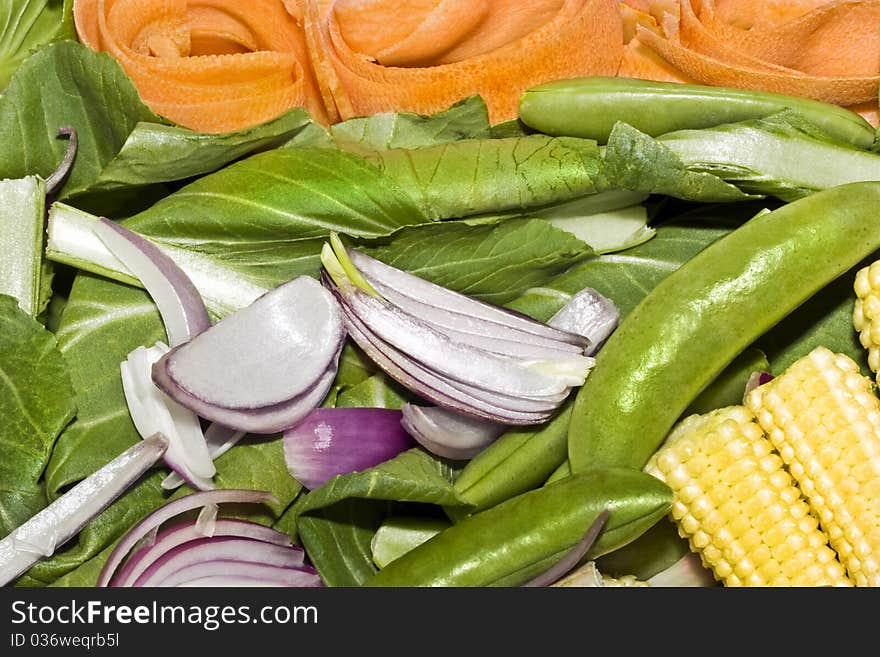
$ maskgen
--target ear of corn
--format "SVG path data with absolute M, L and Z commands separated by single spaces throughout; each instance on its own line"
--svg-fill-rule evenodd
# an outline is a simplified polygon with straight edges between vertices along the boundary
M 788 465 L 791 474 L 816 514 L 852 580 L 859 586 L 880 586 L 880 400 L 873 392 L 871 380 L 860 373 L 858 365 L 848 356 L 819 347 L 793 364 L 780 376 L 752 391 L 745 402 L 776 449 Z
M 856 296 L 853 313 L 853 323 L 855 330 L 859 332 L 859 338 L 862 345 L 868 352 L 868 363 L 871 370 L 876 373 L 880 373 L 880 260 L 859 270 L 855 278 L 854 289 Z
M 676 495 L 670 513 L 681 534 L 701 556 L 705 565 L 727 586 L 848 586 L 852 584 L 805 500 L 749 410 L 742 406 L 732 406 L 702 415 L 691 416 L 680 422 L 644 469 L 667 483 Z

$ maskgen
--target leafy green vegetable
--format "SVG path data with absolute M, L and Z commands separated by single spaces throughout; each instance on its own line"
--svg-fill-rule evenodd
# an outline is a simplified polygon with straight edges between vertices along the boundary
M 617 122 L 613 129 L 603 153 L 600 189 L 623 189 L 655 194 L 663 194 L 686 200 L 710 202 L 740 201 L 751 197 L 715 175 L 698 171 L 691 171 L 669 147 L 625 123 Z
M 0 93 L 5 89 L 13 75 L 24 59 L 41 46 L 55 40 L 76 37 L 72 22 L 72 0 L 6 0 L 0 8 L 0 25 L 4 26 L 0 32 Z
M 702 207 L 688 215 L 684 215 L 658 226 L 656 237 L 645 243 L 622 252 L 593 257 L 557 277 L 547 284 L 528 289 L 518 298 L 506 305 L 545 322 L 581 289 L 591 287 L 613 300 L 623 315 L 629 313 L 653 287 L 674 270 L 757 211 L 755 204 L 737 204 L 729 206 Z
M 118 154 L 106 165 L 90 188 L 91 192 L 141 186 L 189 178 L 212 172 L 241 157 L 252 153 L 277 147 L 291 140 L 311 124 L 311 119 L 305 109 L 297 108 L 272 121 L 239 131 L 225 134 L 203 134 L 181 127 L 148 122 L 138 123 L 126 140 Z
M 31 316 L 39 316 L 48 300 L 42 293 L 44 216 L 45 212 L 45 182 L 34 175 L 19 179 L 0 180 L 0 250 L 4 253 L 3 266 L 0 270 L 0 294 L 7 294 L 16 298 L 20 306 Z
M 525 137 L 498 139 L 470 139 L 420 148 L 379 151 L 368 156 L 386 175 L 412 194 L 424 212 L 433 219 L 452 218 L 545 205 L 595 192 L 599 165 L 599 150 L 595 141 L 534 135 Z
M 40 480 L 57 437 L 74 416 L 76 410 L 73 391 L 68 373 L 54 336 L 20 309 L 16 300 L 8 295 L 0 295 L 0 415 L 4 419 L 0 426 L 0 443 L 3 449 L 3 457 L 0 461 L 0 536 L 4 536 L 45 506 L 46 500 Z
M 461 222 L 445 222 L 404 229 L 395 234 L 391 240 L 380 240 L 372 247 L 367 241 L 359 248 L 375 258 L 438 284 L 495 304 L 504 304 L 531 287 L 538 285 L 592 254 L 587 245 L 568 233 L 542 220 L 530 219 L 517 219 L 494 225 L 469 226 Z
M 368 407 L 392 409 L 399 409 L 413 396 L 382 373 L 378 373 L 355 385 L 339 393 L 335 403 L 337 408 L 349 408 Z
M 475 139 L 489 137 L 490 127 L 487 106 L 480 96 L 471 96 L 455 104 L 447 110 L 431 115 L 422 115 L 411 113 L 382 113 L 351 119 L 331 126 L 330 133 L 334 142 L 340 149 L 367 156 L 374 151 L 400 148 L 409 149 L 447 143 L 464 139 Z
M 393 502 L 456 506 L 467 505 L 459 497 L 452 486 L 456 471 L 451 466 L 419 449 L 411 449 L 384 463 L 367 470 L 336 477 L 323 486 L 298 499 L 285 522 L 288 531 L 294 523 L 301 541 L 325 582 L 331 586 L 356 586 L 377 571 L 372 559 L 370 541 L 383 520 L 395 512 Z
M 66 151 L 67 140 L 55 138 L 58 128 L 69 125 L 75 128 L 79 137 L 79 147 L 74 166 L 58 198 L 67 198 L 88 190 L 104 168 L 116 155 L 139 121 L 161 122 L 140 100 L 137 91 L 118 63 L 108 54 L 95 52 L 85 46 L 69 41 L 61 41 L 41 49 L 21 65 L 0 99 L 0 141 L 4 146 L 0 153 L 0 178 L 18 178 L 35 174 L 47 178 L 54 170 Z
M 700 130 L 683 130 L 665 134 L 658 140 L 675 153 L 690 171 L 703 172 L 717 176 L 747 192 L 772 195 L 787 201 L 792 201 L 817 191 L 847 183 L 880 179 L 880 155 L 834 140 L 793 110 L 787 110 L 766 118 L 726 124 Z

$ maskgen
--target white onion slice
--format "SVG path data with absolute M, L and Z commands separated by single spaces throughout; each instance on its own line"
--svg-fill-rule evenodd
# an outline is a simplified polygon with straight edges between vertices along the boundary
M 0 541 L 0 585 L 5 585 L 74 536 L 90 521 L 105 509 L 161 458 L 168 445 L 167 439 L 159 433 L 141 441 L 82 481 Z
M 156 304 L 162 318 L 170 346 L 178 346 L 211 327 L 210 319 L 201 296 L 194 284 L 175 262 L 150 241 L 112 221 L 102 218 L 92 229 L 107 247 L 141 282 Z
M 246 432 L 217 423 L 213 421 L 204 432 L 204 437 L 210 458 L 214 460 L 225 453 L 245 436 Z M 171 472 L 162 482 L 162 489 L 173 490 L 188 482 L 175 472 Z
M 262 408 L 282 403 L 308 392 L 317 380 L 321 378 L 337 355 L 344 339 L 342 312 L 333 296 L 311 277 L 300 276 L 275 288 L 248 306 L 226 317 L 209 329 L 174 349 L 162 360 L 167 376 L 182 390 L 210 405 L 238 410 Z
M 165 462 L 189 483 L 202 491 L 213 487 L 212 478 L 216 470 L 205 440 L 198 417 L 162 392 L 152 381 L 152 365 L 168 352 L 168 347 L 160 342 L 150 348 L 138 347 L 120 365 L 123 388 L 130 415 L 140 435 L 144 437 L 160 431 L 169 439 L 169 447 L 165 454 Z
M 145 535 L 168 520 L 184 512 L 213 503 L 264 503 L 275 499 L 273 495 L 265 491 L 242 489 L 218 489 L 194 493 L 167 503 L 140 521 L 125 535 L 120 540 L 106 561 L 96 584 L 97 587 L 106 587 L 129 552 L 139 541 Z
M 447 409 L 436 407 L 423 407 L 407 403 L 402 410 L 402 426 L 427 450 L 441 457 L 459 460 L 470 459 L 498 438 L 507 429 L 504 425 L 468 417 Z
M 589 355 L 595 355 L 617 326 L 620 318 L 620 311 L 612 301 L 594 289 L 590 288 L 585 288 L 576 294 L 548 321 L 549 325 L 586 337 L 590 341 L 590 346 L 585 353 Z

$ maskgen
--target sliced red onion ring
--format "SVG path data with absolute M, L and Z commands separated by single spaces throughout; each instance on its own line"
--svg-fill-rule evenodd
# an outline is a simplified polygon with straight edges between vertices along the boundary
M 538 424 L 545 421 L 552 415 L 552 411 L 539 412 L 513 411 L 475 397 L 453 387 L 448 381 L 434 375 L 389 347 L 367 332 L 354 316 L 346 314 L 346 327 L 349 334 L 358 345 L 383 371 L 405 387 L 436 404 L 478 418 L 508 424 Z M 486 397 L 491 397 L 491 393 L 483 391 Z
M 210 458 L 215 460 L 240 441 L 247 434 L 243 431 L 226 426 L 213 421 L 204 432 L 204 437 Z M 163 489 L 172 490 L 188 482 L 176 472 L 172 472 L 163 480 L 161 485 Z
M 133 547 L 152 530 L 172 518 L 185 512 L 209 504 L 236 503 L 265 503 L 275 499 L 272 494 L 264 491 L 241 489 L 219 489 L 209 491 L 197 492 L 167 503 L 137 523 L 117 544 L 105 563 L 96 584 L 97 587 L 106 587 L 113 577 L 117 569 Z
M 144 437 L 160 431 L 169 439 L 169 447 L 164 456 L 165 463 L 186 481 L 200 490 L 206 490 L 214 487 L 212 478 L 216 471 L 197 416 L 166 395 L 154 385 L 151 375 L 153 364 L 168 352 L 168 346 L 158 342 L 151 348 L 137 347 L 120 366 L 123 389 L 131 417 L 140 435 Z
M 594 289 L 590 288 L 584 288 L 570 299 L 547 323 L 551 326 L 584 336 L 589 340 L 590 344 L 585 353 L 590 356 L 595 355 L 617 326 L 620 318 L 620 311 L 612 301 Z
M 154 560 L 135 580 L 133 587 L 174 586 L 189 579 L 211 575 L 217 575 L 234 572 L 234 563 L 243 563 L 281 568 L 295 569 L 303 566 L 303 554 L 301 550 L 246 538 L 222 536 L 195 539 L 171 548 Z M 224 569 L 206 569 L 208 564 L 217 564 L 218 562 L 227 564 Z
M 428 451 L 444 458 L 459 460 L 470 459 L 498 438 L 507 429 L 504 425 L 468 417 L 447 409 L 436 407 L 423 407 L 408 403 L 403 406 L 401 423 L 405 430 Z
M 212 324 L 200 294 L 190 279 L 171 258 L 164 254 L 156 245 L 139 235 L 106 218 L 102 218 L 94 227 L 94 231 L 111 252 L 139 279 L 156 304 L 164 323 L 169 342 L 172 347 L 183 344 L 208 329 Z
M 166 377 L 178 388 L 209 405 L 236 410 L 253 410 L 284 403 L 308 393 L 336 359 L 344 341 L 342 312 L 332 295 L 311 277 L 300 276 L 273 289 L 248 306 L 228 316 L 209 329 L 173 349 L 159 364 Z M 174 398 L 174 391 L 165 390 Z
M 603 510 L 590 526 L 584 536 L 573 548 L 548 570 L 522 585 L 526 587 L 541 587 L 550 586 L 571 571 L 588 552 L 600 534 L 611 513 L 607 510 Z
M 319 408 L 314 410 L 299 423 L 284 433 L 283 444 L 286 463 L 291 475 L 308 489 L 316 489 L 335 476 L 366 469 L 388 460 L 415 446 L 415 442 L 401 425 L 402 413 L 397 410 L 374 408 Z
M 774 377 L 770 372 L 762 371 L 756 371 L 752 373 L 747 381 L 744 391 L 743 398 L 747 397 L 752 390 L 771 381 Z
M 159 362 L 154 366 L 152 374 L 155 383 L 180 403 L 201 417 L 245 432 L 257 434 L 272 434 L 284 431 L 303 419 L 310 411 L 319 406 L 331 388 L 337 372 L 336 362 L 314 383 L 312 388 L 302 395 L 279 404 L 257 409 L 230 409 L 223 407 L 214 406 L 194 397 L 176 386 L 167 375 Z
M 345 296 L 345 306 L 379 338 L 406 354 L 418 354 L 418 361 L 434 370 L 443 372 L 446 377 L 473 386 L 514 396 L 550 396 L 564 391 L 569 387 L 582 385 L 594 362 L 591 358 L 580 355 L 537 363 L 500 356 L 455 341 L 426 323 L 386 301 L 367 294 L 357 287 L 341 293 Z
M 68 137 L 68 142 L 65 154 L 62 160 L 51 175 L 45 180 L 46 192 L 47 196 L 55 196 L 66 180 L 74 164 L 78 148 L 78 136 L 75 128 L 68 126 L 62 126 L 57 132 L 57 137 Z
M 44 557 L 53 554 L 56 548 L 62 545 L 74 536 L 89 522 L 104 510 L 161 458 L 168 445 L 167 439 L 159 433 L 141 441 L 82 481 L 0 541 L 0 585 L 6 585 Z
M 486 303 L 437 285 L 399 269 L 390 266 L 355 250 L 348 249 L 349 256 L 354 264 L 371 284 L 392 289 L 398 293 L 434 307 L 467 316 L 492 322 L 538 336 L 543 336 L 555 341 L 568 342 L 582 348 L 586 346 L 583 337 L 547 325 L 521 314 Z
M 182 582 L 177 586 L 186 587 L 221 587 L 225 588 L 236 587 L 322 587 L 323 583 L 316 571 L 304 569 L 288 569 L 256 566 L 252 564 L 235 564 L 235 571 L 240 574 L 228 574 L 229 566 L 226 565 L 227 574 L 204 576 Z
M 155 538 L 150 544 L 134 548 L 124 563 L 112 578 L 109 585 L 115 587 L 132 587 L 137 578 L 157 559 L 170 550 L 180 545 L 205 537 L 194 522 L 186 522 L 173 526 L 164 528 L 156 534 Z M 287 535 L 265 526 L 244 520 L 220 518 L 214 524 L 213 537 L 236 537 L 249 539 L 286 547 L 291 546 L 290 539 Z

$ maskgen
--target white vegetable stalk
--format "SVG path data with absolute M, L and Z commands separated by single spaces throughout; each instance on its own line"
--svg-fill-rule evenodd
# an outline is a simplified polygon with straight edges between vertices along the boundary
M 161 458 L 168 446 L 167 437 L 157 433 L 138 443 L 74 487 L 0 541 L 0 585 L 5 585 L 20 575 L 44 557 L 52 555 L 56 549 L 74 536 L 90 521 L 105 509 Z

